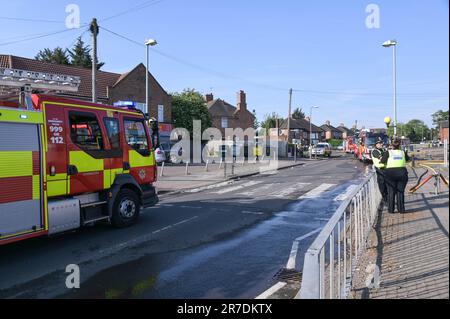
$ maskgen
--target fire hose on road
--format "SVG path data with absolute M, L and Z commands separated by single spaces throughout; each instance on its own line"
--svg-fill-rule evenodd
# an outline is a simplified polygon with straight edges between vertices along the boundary
M 440 189 L 439 191 L 440 180 L 442 180 L 447 187 L 449 187 L 449 182 L 442 174 L 442 173 L 436 171 L 433 167 L 423 164 L 419 164 L 419 166 L 427 170 L 425 172 L 419 179 L 418 182 L 414 187 L 409 190 L 410 193 L 414 193 L 417 191 L 431 180 L 434 178 L 435 182 L 434 185 L 436 194 L 439 194 Z M 434 173 L 433 174 L 428 176 L 422 183 L 422 179 L 430 170 Z M 425 163 L 432 165 L 437 163 Z

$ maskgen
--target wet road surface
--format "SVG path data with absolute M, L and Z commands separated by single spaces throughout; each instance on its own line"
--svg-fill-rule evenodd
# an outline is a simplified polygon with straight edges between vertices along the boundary
M 100 225 L 56 238 L 46 238 L 0 247 L 0 297 L 13 298 L 224 298 L 254 298 L 277 282 L 276 274 L 287 265 L 293 241 L 298 237 L 321 229 L 332 215 L 352 186 L 359 183 L 364 167 L 347 157 L 315 162 L 309 162 L 304 166 L 278 172 L 273 175 L 262 175 L 237 181 L 232 184 L 195 193 L 164 197 L 158 207 L 145 211 L 138 225 L 124 230 L 115 230 L 105 225 Z M 67 274 L 63 271 L 68 264 L 78 264 L 81 271 L 81 289 L 69 291 L 64 287 Z M 302 240 L 299 244 L 299 251 L 295 260 L 295 268 L 300 271 L 303 264 L 303 255 L 318 233 Z

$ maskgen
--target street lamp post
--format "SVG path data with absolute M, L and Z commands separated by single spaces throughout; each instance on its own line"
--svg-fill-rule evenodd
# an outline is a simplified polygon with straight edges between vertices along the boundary
M 145 101 L 146 107 L 146 113 L 149 114 L 150 114 L 149 102 L 149 49 L 151 46 L 155 46 L 157 45 L 157 41 L 153 39 L 150 39 L 145 41 L 146 49 L 146 103 Z
M 397 137 L 397 126 L 398 122 L 397 111 L 397 83 L 396 58 L 396 53 L 397 41 L 395 40 L 390 40 L 383 43 L 383 47 L 387 48 L 392 47 L 393 47 L 393 72 L 394 98 L 394 137 Z
M 312 113 L 314 108 L 320 108 L 317 106 L 312 106 L 310 110 L 310 159 L 312 159 Z

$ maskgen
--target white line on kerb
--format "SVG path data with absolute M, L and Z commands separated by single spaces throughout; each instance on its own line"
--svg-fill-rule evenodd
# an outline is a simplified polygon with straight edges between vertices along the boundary
M 267 299 L 279 290 L 283 288 L 288 283 L 283 282 L 279 282 L 273 286 L 255 298 L 256 299 Z
M 303 240 L 321 231 L 322 229 L 323 228 L 319 228 L 311 232 L 296 239 L 293 244 L 288 262 L 286 268 L 287 269 L 295 269 L 296 263 L 296 259 L 298 251 L 299 243 Z

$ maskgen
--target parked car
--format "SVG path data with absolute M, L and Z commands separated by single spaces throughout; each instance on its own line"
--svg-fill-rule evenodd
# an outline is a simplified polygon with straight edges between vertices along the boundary
M 163 148 L 162 149 L 162 145 L 156 149 L 155 152 L 155 159 L 157 163 L 162 163 L 166 161 L 167 159 L 166 155 Z
M 322 156 L 327 157 L 331 157 L 332 152 L 331 147 L 332 146 L 328 143 L 318 143 L 317 145 L 313 147 L 312 151 L 312 155 Z

